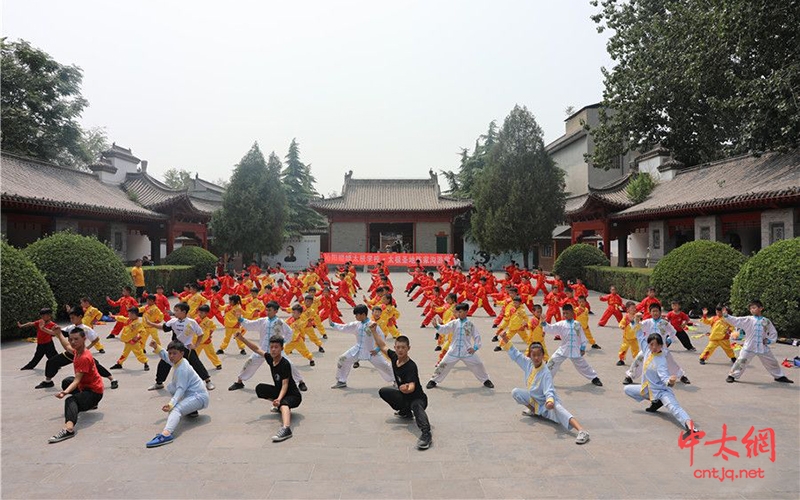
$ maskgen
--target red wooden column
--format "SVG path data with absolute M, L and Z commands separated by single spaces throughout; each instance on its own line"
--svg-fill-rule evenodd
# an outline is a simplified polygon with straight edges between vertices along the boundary
M 604 218 L 603 221 L 602 237 L 603 245 L 604 246 L 603 251 L 606 257 L 610 260 L 610 224 L 608 218 Z
M 166 225 L 166 250 L 167 256 L 173 252 L 174 248 L 175 237 L 174 236 L 173 222 L 170 218 Z

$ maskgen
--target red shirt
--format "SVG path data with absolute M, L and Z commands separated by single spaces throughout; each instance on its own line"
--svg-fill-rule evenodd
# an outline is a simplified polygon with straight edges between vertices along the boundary
M 37 322 L 37 344 L 46 344 L 53 341 L 53 337 L 49 334 L 45 332 L 41 329 L 42 319 Z M 57 326 L 55 322 L 50 322 L 45 324 L 44 327 L 51 330 Z
M 669 311 L 665 316 L 666 318 L 675 330 L 679 331 L 683 329 L 682 326 L 684 322 L 689 324 L 690 319 L 686 313 L 682 312 L 675 313 L 674 311 Z
M 73 363 L 75 375 L 82 372 L 83 376 L 78 386 L 79 390 L 88 390 L 102 395 L 104 388 L 102 379 L 99 374 L 94 360 L 89 350 L 85 349 L 81 355 L 76 354 Z

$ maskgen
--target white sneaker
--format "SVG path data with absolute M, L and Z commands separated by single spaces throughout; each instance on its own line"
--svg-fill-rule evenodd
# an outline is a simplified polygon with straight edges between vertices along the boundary
M 579 432 L 578 433 L 576 439 L 576 444 L 584 444 L 589 441 L 590 437 L 588 432 L 583 430 Z
M 152 385 L 146 390 L 150 391 L 163 389 L 164 387 L 165 386 L 161 383 L 156 383 Z
M 280 413 L 280 411 L 279 407 L 276 407 L 274 406 L 270 408 L 270 411 L 274 413 Z
M 532 417 L 534 416 L 534 413 L 528 408 L 527 408 L 523 410 L 522 413 L 523 416 Z
M 209 380 L 210 381 L 206 381 L 206 389 L 210 391 L 215 389 L 215 387 L 213 383 Z

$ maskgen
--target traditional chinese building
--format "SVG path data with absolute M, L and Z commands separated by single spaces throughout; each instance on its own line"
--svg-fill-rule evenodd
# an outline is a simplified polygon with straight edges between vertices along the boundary
M 429 179 L 353 179 L 351 170 L 345 176 L 341 196 L 313 201 L 310 206 L 328 219 L 329 235 L 326 252 L 368 252 L 385 251 L 388 244 L 392 251 L 404 251 L 416 253 L 458 253 L 463 242 L 462 234 L 456 234 L 454 219 L 472 208 L 472 201 L 455 199 L 441 194 L 437 176 L 431 170 Z

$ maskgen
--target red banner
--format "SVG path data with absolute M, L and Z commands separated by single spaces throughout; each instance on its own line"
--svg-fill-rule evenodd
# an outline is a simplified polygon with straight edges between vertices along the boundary
M 337 253 L 322 253 L 323 258 L 327 264 L 343 264 L 348 261 L 355 265 L 374 265 L 382 261 L 388 266 L 406 266 L 410 267 L 416 265 L 416 260 L 420 260 L 421 265 L 428 267 L 434 267 L 439 265 L 446 260 L 448 264 L 452 265 L 453 261 L 453 254 L 417 253 L 370 253 L 348 252 L 339 252 Z

